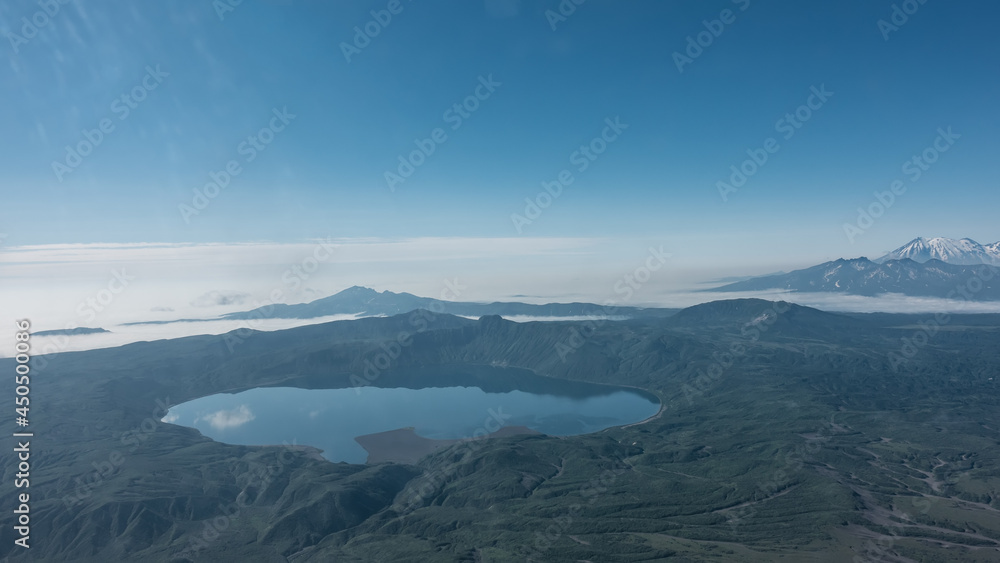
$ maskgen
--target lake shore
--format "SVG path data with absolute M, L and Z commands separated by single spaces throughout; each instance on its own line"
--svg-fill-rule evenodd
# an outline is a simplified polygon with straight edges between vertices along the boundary
M 412 464 L 432 452 L 470 439 L 452 439 L 448 440 L 430 439 L 418 435 L 413 427 L 407 427 L 388 431 L 358 436 L 354 438 L 368 453 L 367 464 L 387 463 L 385 462 Z M 542 434 L 524 426 L 506 426 L 490 434 L 472 439 L 477 440 L 527 434 Z

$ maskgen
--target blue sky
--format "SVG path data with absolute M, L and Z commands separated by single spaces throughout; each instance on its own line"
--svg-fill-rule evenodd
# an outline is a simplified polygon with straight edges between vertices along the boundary
M 391 3 L 271 1 L 245 2 L 220 15 L 212 2 L 68 3 L 46 18 L 36 2 L 5 2 L 0 9 L 0 124 L 0 177 L 3 187 L 0 227 L 7 245 L 71 243 L 299 241 L 327 237 L 599 237 L 644 245 L 656 241 L 722 260 L 751 255 L 766 264 L 811 263 L 842 256 L 877 255 L 917 236 L 971 237 L 985 243 L 1000 239 L 997 227 L 1000 70 L 1000 46 L 993 29 L 1000 7 L 985 2 L 928 0 L 885 38 L 877 22 L 891 18 L 893 1 L 804 2 L 782 1 L 619 2 L 588 0 L 552 27 L 547 10 L 559 11 L 560 2 L 507 0 L 432 2 L 401 0 L 387 25 L 369 24 L 379 34 L 346 61 L 342 46 Z M 744 185 L 724 202 L 716 186 L 772 136 L 780 146 Z M 898 178 L 907 190 L 852 243 L 842 229 Z M 541 214 L 518 232 L 512 218 L 565 168 L 575 178 Z M 447 136 L 405 182 L 390 190 L 384 176 L 439 127 Z M 234 160 L 241 171 L 204 209 L 184 219 L 178 205 L 193 205 L 194 192 Z M 961 136 L 914 182 L 901 171 L 905 162 L 933 145 L 941 127 Z M 774 128 L 779 119 L 807 103 L 813 86 L 834 92 L 788 140 Z M 583 172 L 570 160 L 617 116 L 627 126 Z M 77 146 L 102 120 L 113 127 L 88 156 L 59 179 L 52 162 L 66 164 L 66 146 Z M 673 58 L 727 9 L 733 13 L 719 34 L 680 73 Z M 444 114 L 490 77 L 497 84 L 458 127 Z M 272 123 L 284 126 L 250 163 L 240 144 Z M 121 96 L 137 89 L 143 99 L 125 112 Z M 44 21 L 34 36 L 21 18 Z M 287 107 L 286 122 L 271 119 Z

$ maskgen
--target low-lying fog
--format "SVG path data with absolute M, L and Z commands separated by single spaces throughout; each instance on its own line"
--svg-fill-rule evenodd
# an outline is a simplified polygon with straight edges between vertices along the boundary
M 777 292 L 713 293 L 702 291 L 722 284 L 708 282 L 729 276 L 758 275 L 814 265 L 821 260 L 761 265 L 744 261 L 708 266 L 712 261 L 666 245 L 654 247 L 650 241 L 637 241 L 625 250 L 604 240 L 575 238 L 522 238 L 514 239 L 438 239 L 321 241 L 293 244 L 199 244 L 57 245 L 9 248 L 0 258 L 6 284 L 0 299 L 0 337 L 13 342 L 14 320 L 28 318 L 34 332 L 79 327 L 104 328 L 109 334 L 35 337 L 35 353 L 102 348 L 140 341 L 223 333 L 244 327 L 267 331 L 353 318 L 350 314 L 308 319 L 217 320 L 219 316 L 272 303 L 303 303 L 326 297 L 353 285 L 455 301 L 588 302 L 603 304 L 613 300 L 618 305 L 681 308 L 713 300 L 746 297 L 781 299 L 830 311 L 935 313 L 940 312 L 1000 312 L 1000 302 L 970 303 L 963 301 L 890 295 L 875 297 Z M 587 318 L 515 316 L 509 319 L 518 322 L 545 320 L 583 320 Z M 194 318 L 193 322 L 130 325 L 125 323 L 179 320 Z M 0 347 L 0 356 L 10 355 L 11 347 Z M 653 271 L 640 271 L 649 263 L 659 266 Z

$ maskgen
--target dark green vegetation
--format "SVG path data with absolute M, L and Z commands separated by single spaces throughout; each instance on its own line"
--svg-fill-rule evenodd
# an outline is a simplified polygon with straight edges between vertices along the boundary
M 671 318 L 589 323 L 512 323 L 493 316 L 475 321 L 423 312 L 248 335 L 231 353 L 224 337 L 196 337 L 51 356 L 32 380 L 32 558 L 13 550 L 10 526 L 2 527 L 0 553 L 14 561 L 482 561 L 816 561 L 997 561 L 1000 556 L 1000 327 L 997 316 L 837 315 L 783 303 L 737 299 L 691 307 Z M 266 385 L 348 386 L 402 333 L 410 339 L 372 383 L 434 377 L 433 366 L 463 366 L 486 378 L 485 366 L 519 367 L 553 378 L 643 387 L 658 396 L 666 408 L 649 422 L 578 437 L 517 436 L 452 446 L 411 465 L 360 466 L 325 462 L 309 448 L 232 446 L 211 441 L 188 429 L 155 421 L 163 412 L 158 400 L 173 404 L 209 394 Z M 10 448 L 2 452 L 2 498 L 13 498 Z M 2 412 L 4 428 L 12 428 L 10 403 Z M 3 359 L 0 368 L 11 374 L 14 362 Z
M 840 259 L 793 272 L 752 278 L 704 291 L 718 291 L 727 292 L 778 289 L 800 292 L 829 292 L 868 296 L 875 296 L 886 293 L 899 293 L 905 295 L 981 301 L 1000 300 L 1000 268 L 987 265 L 958 265 L 932 260 L 922 263 L 907 259 L 893 260 L 877 263 L 863 257 L 854 259 Z

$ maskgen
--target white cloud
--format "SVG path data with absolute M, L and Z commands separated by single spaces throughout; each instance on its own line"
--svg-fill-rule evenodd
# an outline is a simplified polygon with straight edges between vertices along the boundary
M 301 303 L 327 296 L 354 285 L 458 301 L 588 302 L 601 304 L 613 299 L 630 306 L 685 307 L 713 300 L 753 297 L 786 300 L 831 311 L 938 312 L 1000 312 L 1000 302 L 978 303 L 888 295 L 875 298 L 834 294 L 759 292 L 746 294 L 694 292 L 709 278 L 794 269 L 795 264 L 761 265 L 758 272 L 723 261 L 719 267 L 705 269 L 700 255 L 691 256 L 683 240 L 575 238 L 475 238 L 441 237 L 387 239 L 371 238 L 333 239 L 327 260 L 315 261 L 319 241 L 283 244 L 268 242 L 190 244 L 186 243 L 72 244 L 8 247 L 0 248 L 0 269 L 4 290 L 0 295 L 0 340 L 13 341 L 14 319 L 30 319 L 34 331 L 90 326 L 108 329 L 112 333 L 67 337 L 33 338 L 33 349 L 42 353 L 110 347 L 133 342 L 203 334 L 219 334 L 246 326 L 247 322 L 225 321 L 123 326 L 127 322 L 199 319 L 268 305 L 277 290 L 280 303 Z M 651 245 L 675 256 L 627 301 L 621 301 L 615 284 L 644 263 Z M 259 330 L 274 330 L 350 317 L 342 316 L 303 320 L 267 319 L 252 327 Z M 447 290 L 454 280 L 463 289 L 458 297 Z M 115 272 L 125 274 L 130 282 L 121 288 Z M 511 320 L 530 321 L 531 317 L 517 317 Z M 0 358 L 13 352 L 0 349 Z
M 310 301 L 355 285 L 439 297 L 446 286 L 444 281 L 457 279 L 465 287 L 460 300 L 494 300 L 541 284 L 565 292 L 573 279 L 590 283 L 591 276 L 581 275 L 580 267 L 609 267 L 608 260 L 592 256 L 597 253 L 607 256 L 600 239 L 580 238 L 437 238 L 395 239 L 340 239 L 332 241 L 332 248 L 323 248 L 318 241 L 284 244 L 268 242 L 221 244 L 177 244 L 155 243 L 111 244 L 68 244 L 4 247 L 0 253 L 0 269 L 4 291 L 0 296 L 0 327 L 14 327 L 13 319 L 29 318 L 36 331 L 84 326 L 112 327 L 126 322 L 205 318 L 204 297 L 223 286 L 235 293 L 250 295 L 242 304 L 238 299 L 215 300 L 212 315 L 243 310 L 270 303 L 275 290 L 281 294 L 277 301 L 290 304 Z M 123 290 L 116 278 L 116 271 L 131 280 Z M 325 258 L 318 264 L 317 253 Z M 6 331 L 0 328 L 0 339 Z
M 32 338 L 33 348 L 37 354 L 78 351 L 114 347 L 137 342 L 161 340 L 199 335 L 218 335 L 235 330 L 252 326 L 253 330 L 264 331 L 282 330 L 302 326 L 335 321 L 357 319 L 357 315 L 331 315 L 309 319 L 255 319 L 252 324 L 239 320 L 219 320 L 126 326 L 110 325 L 111 332 L 95 334 L 71 336 L 44 336 Z M 0 357 L 12 357 L 13 351 L 0 349 Z
M 195 307 L 206 307 L 236 305 L 241 305 L 248 301 L 252 296 L 247 293 L 232 291 L 224 291 L 214 290 L 201 295 L 190 303 Z
M 775 301 L 785 301 L 833 312 L 848 312 L 923 313 L 1000 313 L 1000 301 L 987 301 L 973 302 L 961 300 L 926 297 L 917 297 L 891 293 L 874 296 L 864 296 L 827 292 L 793 292 L 778 290 L 767 291 L 731 292 L 677 293 L 664 297 L 662 307 L 685 307 L 712 301 L 743 298 L 754 298 Z
M 576 322 L 604 320 L 616 321 L 625 320 L 631 317 L 625 316 L 591 315 L 563 316 L 547 316 L 525 315 L 501 315 L 506 320 L 519 323 L 538 322 L 566 322 L 564 321 Z M 461 315 L 465 318 L 476 320 L 480 317 Z M 594 308 L 597 310 L 600 306 Z
M 239 427 L 255 419 L 255 416 L 247 405 L 241 405 L 233 410 L 222 410 L 202 416 L 194 421 L 197 423 L 200 419 L 206 421 L 216 430 L 224 430 Z
M 255 242 L 237 243 L 103 243 L 36 245 L 7 247 L 0 257 L 0 264 L 61 267 L 71 263 L 97 263 L 111 265 L 141 262 L 200 264 L 207 266 L 215 264 L 222 258 L 227 266 L 252 265 L 273 262 L 283 263 L 291 256 L 305 257 L 311 255 L 319 240 L 296 243 Z M 383 239 L 373 238 L 328 239 L 337 249 L 334 261 L 340 263 L 359 263 L 363 262 L 448 260 L 505 256 L 541 255 L 566 252 L 598 243 L 603 239 L 552 237 L 422 237 L 418 238 Z

